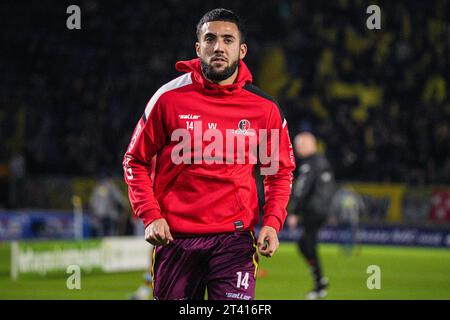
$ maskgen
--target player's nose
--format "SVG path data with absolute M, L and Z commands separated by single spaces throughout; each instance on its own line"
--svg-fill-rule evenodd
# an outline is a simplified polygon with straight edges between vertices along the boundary
M 223 53 L 224 51 L 223 49 L 224 45 L 223 41 L 219 40 L 215 42 L 214 49 L 214 53 Z

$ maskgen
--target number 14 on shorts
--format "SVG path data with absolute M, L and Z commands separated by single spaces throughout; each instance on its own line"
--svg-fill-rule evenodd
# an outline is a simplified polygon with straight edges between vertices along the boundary
M 247 290 L 249 285 L 248 280 L 249 282 L 249 272 L 245 272 L 243 277 L 242 278 L 243 273 L 241 272 L 236 272 L 237 276 L 237 288 L 241 288 L 242 287 Z

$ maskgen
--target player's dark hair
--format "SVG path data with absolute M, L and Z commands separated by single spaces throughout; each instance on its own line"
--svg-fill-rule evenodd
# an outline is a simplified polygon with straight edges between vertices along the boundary
M 222 8 L 216 8 L 204 14 L 198 23 L 196 29 L 197 38 L 200 39 L 200 34 L 203 24 L 214 21 L 223 21 L 230 22 L 234 23 L 237 27 L 240 34 L 240 43 L 245 43 L 245 28 L 241 18 L 234 13 L 230 10 Z

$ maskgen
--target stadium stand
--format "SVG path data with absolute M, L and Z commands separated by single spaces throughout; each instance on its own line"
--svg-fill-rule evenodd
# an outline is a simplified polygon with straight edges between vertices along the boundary
M 287 116 L 292 137 L 301 130 L 311 130 L 319 137 L 322 147 L 334 167 L 337 180 L 404 183 L 416 185 L 441 184 L 450 182 L 449 77 L 449 46 L 448 3 L 442 0 L 382 2 L 382 30 L 370 30 L 365 27 L 367 1 L 284 1 L 268 2 L 242 1 L 227 1 L 227 6 L 245 18 L 249 35 L 249 53 L 246 59 L 260 87 L 278 99 Z M 194 27 L 202 12 L 224 4 L 218 0 L 209 2 L 172 0 L 161 2 L 137 1 L 129 2 L 87 0 L 78 2 L 82 10 L 82 30 L 70 31 L 65 26 L 67 4 L 49 1 L 29 2 L 25 11 L 19 2 L 2 1 L 0 12 L 2 49 L 0 55 L 0 189 L 6 192 L 12 172 L 10 162 L 16 154 L 24 154 L 27 177 L 56 175 L 73 176 L 96 176 L 101 172 L 120 176 L 122 157 L 138 115 L 157 88 L 178 74 L 173 68 L 176 60 L 193 58 Z M 15 207 L 2 191 L 0 202 L 4 207 Z

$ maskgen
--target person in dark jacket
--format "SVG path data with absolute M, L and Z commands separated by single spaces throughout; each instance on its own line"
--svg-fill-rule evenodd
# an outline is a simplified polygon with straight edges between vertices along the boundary
M 300 157 L 299 173 L 293 191 L 291 206 L 293 212 L 288 217 L 287 221 L 289 228 L 296 229 L 300 217 L 303 230 L 299 242 L 299 248 L 301 253 L 309 265 L 312 273 L 315 285 L 313 289 L 307 294 L 307 299 L 317 299 L 325 297 L 327 294 L 328 280 L 323 276 L 317 248 L 318 240 L 318 233 L 321 227 L 327 220 L 329 208 L 336 188 L 334 175 L 327 159 L 322 155 L 317 153 L 317 144 L 314 135 L 308 132 L 304 132 L 296 136 L 294 142 L 296 154 Z

